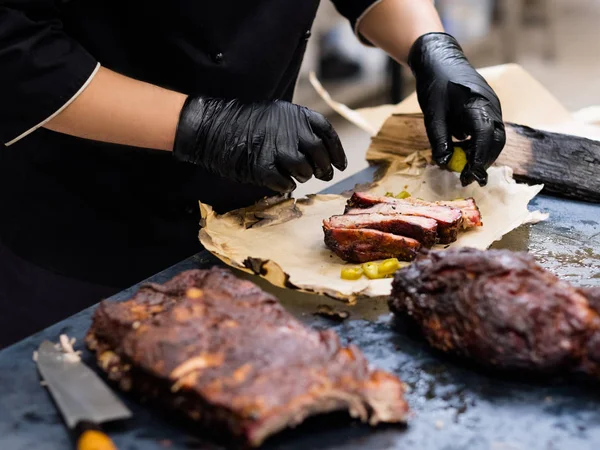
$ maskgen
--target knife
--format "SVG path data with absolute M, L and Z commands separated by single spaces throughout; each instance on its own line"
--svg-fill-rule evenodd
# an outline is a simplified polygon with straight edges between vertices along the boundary
M 93 371 L 82 362 L 76 353 L 66 353 L 60 346 L 45 340 L 39 347 L 36 358 L 38 369 L 67 426 L 74 432 L 77 450 L 116 450 L 114 443 L 100 428 L 100 424 L 105 422 L 122 419 L 126 419 L 132 416 L 131 412 Z

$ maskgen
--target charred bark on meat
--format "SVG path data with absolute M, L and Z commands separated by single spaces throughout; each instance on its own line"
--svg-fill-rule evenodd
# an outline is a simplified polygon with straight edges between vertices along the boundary
M 287 427 L 296 425 L 311 415 L 333 411 L 348 411 L 352 416 L 372 424 L 404 422 L 407 412 L 403 384 L 391 374 L 371 369 L 362 353 L 354 346 L 343 347 L 334 331 L 312 331 L 287 313 L 275 298 L 248 281 L 237 279 L 227 269 L 186 271 L 163 285 L 155 284 L 146 285 L 131 299 L 122 303 L 102 302 L 96 311 L 86 339 L 89 348 L 96 353 L 98 364 L 121 389 L 158 402 L 180 412 L 193 421 L 252 446 L 258 446 L 269 436 Z
M 539 266 L 531 255 L 500 250 L 456 249 L 419 255 L 414 264 L 396 273 L 389 303 L 390 309 L 397 314 L 407 314 L 413 318 L 431 345 L 443 351 L 472 359 L 487 366 L 511 370 L 525 370 L 537 373 L 552 374 L 583 372 L 594 377 L 600 377 L 600 334 L 599 291 L 578 289 L 559 279 Z

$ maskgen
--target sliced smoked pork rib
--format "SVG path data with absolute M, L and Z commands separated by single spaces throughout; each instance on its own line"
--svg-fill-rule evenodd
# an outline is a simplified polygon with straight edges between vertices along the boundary
M 457 240 L 458 233 L 462 226 L 463 216 L 460 210 L 452 207 L 432 204 L 426 205 L 416 204 L 403 200 L 390 197 L 377 196 L 370 194 L 356 192 L 352 196 L 347 205 L 345 213 L 350 215 L 371 213 L 388 214 L 400 214 L 424 217 L 434 219 L 438 224 L 437 234 L 439 244 L 448 244 Z
M 379 422 L 404 422 L 407 412 L 403 384 L 393 375 L 370 368 L 363 354 L 354 346 L 343 347 L 334 331 L 316 331 L 306 327 L 285 311 L 275 298 L 248 281 L 239 280 L 227 269 L 186 271 L 163 285 L 151 284 L 143 286 L 131 300 L 119 303 L 103 301 L 96 311 L 86 341 L 90 349 L 95 352 L 100 367 L 122 388 L 144 398 L 154 399 L 180 412 L 210 430 L 238 439 L 251 446 L 258 446 L 269 436 L 286 427 L 296 425 L 309 416 L 336 410 L 348 410 L 352 416 L 374 425 Z
M 539 266 L 531 255 L 500 250 L 484 251 L 462 248 L 420 255 L 412 265 L 396 273 L 389 305 L 393 313 L 410 315 L 416 322 L 431 345 L 443 351 L 470 358 L 485 365 L 510 370 L 525 370 L 547 374 L 580 371 L 600 379 L 600 289 L 578 289 L 559 279 Z
M 324 240 L 327 247 L 343 260 L 348 262 L 359 263 L 367 262 L 381 259 L 396 258 L 402 261 L 412 261 L 421 247 L 420 243 L 414 239 L 380 231 L 368 229 L 332 228 L 325 223 L 323 227 L 325 236 Z
M 483 226 L 480 211 L 473 198 L 469 198 L 449 201 L 443 201 L 429 202 L 411 197 L 410 197 L 403 200 L 415 205 L 427 205 L 429 206 L 433 204 L 443 206 L 447 206 L 461 210 L 463 221 L 462 225 L 464 229 L 468 229 Z
M 398 214 L 394 215 L 384 214 L 373 213 L 369 214 L 364 214 L 333 216 L 325 222 L 328 228 L 362 229 L 366 228 L 390 233 L 415 239 L 421 243 L 424 247 L 431 247 L 436 243 L 437 223 L 434 219 L 416 216 L 409 216 Z

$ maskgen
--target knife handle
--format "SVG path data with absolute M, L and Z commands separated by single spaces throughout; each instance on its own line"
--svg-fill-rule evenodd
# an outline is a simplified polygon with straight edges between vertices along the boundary
M 118 450 L 113 442 L 108 435 L 106 435 L 98 425 L 91 422 L 79 422 L 75 428 L 76 436 L 76 446 L 77 450 Z

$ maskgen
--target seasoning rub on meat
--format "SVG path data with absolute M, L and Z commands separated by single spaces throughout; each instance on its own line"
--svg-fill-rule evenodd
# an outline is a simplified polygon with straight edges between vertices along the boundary
M 414 319 L 431 345 L 443 351 L 472 359 L 483 365 L 510 370 L 524 370 L 545 374 L 582 372 L 600 379 L 600 289 L 582 289 L 574 287 L 540 267 L 532 255 L 501 250 L 485 251 L 463 248 L 420 255 L 412 265 L 396 273 L 389 303 L 390 309 L 397 314 L 407 314 Z
M 134 297 L 121 303 L 103 301 L 96 311 L 86 341 L 90 349 L 95 351 L 99 365 L 122 389 L 155 400 L 176 410 L 210 430 L 240 440 L 249 446 L 258 446 L 269 436 L 284 428 L 297 425 L 310 415 L 346 409 L 354 417 L 374 425 L 380 422 L 404 422 L 408 411 L 404 396 L 404 385 L 393 374 L 371 369 L 361 351 L 353 345 L 343 347 L 334 331 L 316 331 L 306 327 L 285 311 L 275 298 L 248 281 L 237 279 L 229 270 L 214 268 L 184 272 L 163 285 L 151 284 L 143 286 Z

